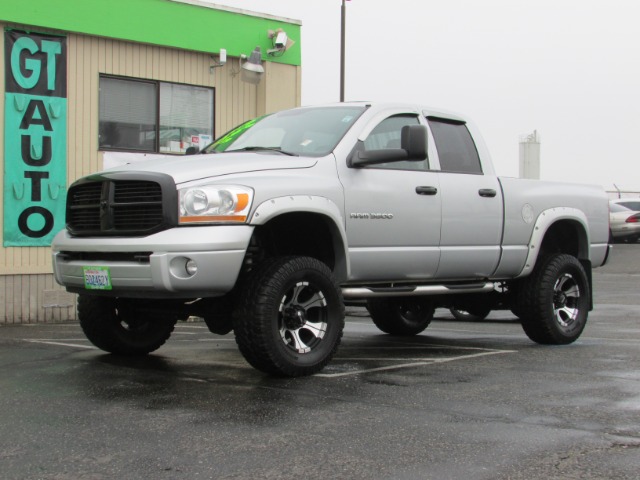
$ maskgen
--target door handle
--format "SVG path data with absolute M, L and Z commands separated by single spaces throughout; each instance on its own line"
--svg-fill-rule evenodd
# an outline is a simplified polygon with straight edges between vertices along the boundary
M 438 191 L 436 187 L 430 186 L 419 186 L 415 189 L 417 194 L 422 195 L 436 195 Z
M 494 189 L 480 189 L 479 192 L 478 192 L 481 197 L 486 197 L 491 198 L 496 196 L 497 194 L 496 190 Z

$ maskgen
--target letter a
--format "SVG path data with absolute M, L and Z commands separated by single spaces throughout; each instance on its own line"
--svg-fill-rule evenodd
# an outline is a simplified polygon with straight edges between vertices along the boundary
M 20 129 L 24 130 L 28 129 L 32 125 L 42 125 L 46 131 L 51 131 L 53 130 L 43 101 L 34 99 L 29 102 L 26 111 L 20 125 Z M 34 118 L 34 116 L 36 109 L 38 110 L 39 118 Z

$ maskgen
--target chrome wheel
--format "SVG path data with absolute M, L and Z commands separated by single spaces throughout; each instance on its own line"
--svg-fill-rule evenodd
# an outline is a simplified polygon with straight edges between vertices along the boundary
M 574 323 L 580 311 L 578 306 L 581 295 L 579 286 L 573 276 L 567 273 L 558 278 L 554 286 L 554 293 L 553 297 L 554 311 L 555 318 L 559 325 L 566 328 Z
M 591 302 L 589 281 L 583 266 L 577 258 L 567 254 L 552 254 L 540 258 L 531 275 L 519 283 L 515 307 L 521 320 L 521 324 L 528 337 L 537 343 L 546 344 L 568 344 L 578 339 L 585 327 Z
M 327 302 L 324 295 L 321 291 L 310 286 L 308 282 L 298 282 L 282 299 L 279 309 L 279 329 L 282 340 L 288 347 L 300 354 L 308 353 L 322 341 L 327 330 Z
M 329 362 L 339 346 L 344 326 L 344 305 L 339 285 L 328 267 L 317 259 L 306 257 L 289 256 L 267 259 L 249 274 L 241 290 L 237 309 L 234 316 L 234 331 L 239 348 L 246 360 L 257 369 L 274 375 L 293 377 L 317 373 Z

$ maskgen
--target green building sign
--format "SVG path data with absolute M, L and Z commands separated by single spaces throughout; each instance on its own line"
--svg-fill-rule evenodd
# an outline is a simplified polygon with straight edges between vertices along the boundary
M 40 34 L 7 29 L 5 33 L 5 113 L 4 180 L 4 246 L 48 246 L 56 233 L 64 227 L 65 217 L 67 156 L 67 54 L 66 37 Z

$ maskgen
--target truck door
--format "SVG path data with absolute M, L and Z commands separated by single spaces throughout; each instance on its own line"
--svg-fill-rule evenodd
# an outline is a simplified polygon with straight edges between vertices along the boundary
M 440 203 L 438 173 L 428 171 L 430 162 L 426 159 L 422 161 L 401 161 L 348 169 L 341 177 L 345 192 L 345 214 L 351 264 L 351 280 L 407 281 L 433 278 L 438 267 L 440 230 Z M 421 123 L 416 114 L 401 114 L 389 116 L 379 121 L 363 142 L 365 150 L 400 148 L 400 133 L 403 126 Z
M 429 117 L 428 121 L 436 148 L 441 170 L 439 182 L 440 186 L 442 206 L 442 223 L 440 243 L 441 256 L 436 278 L 444 280 L 451 279 L 481 279 L 490 276 L 496 268 L 500 259 L 503 223 L 503 205 L 502 192 L 497 177 L 492 174 L 484 174 L 476 146 L 464 122 Z

